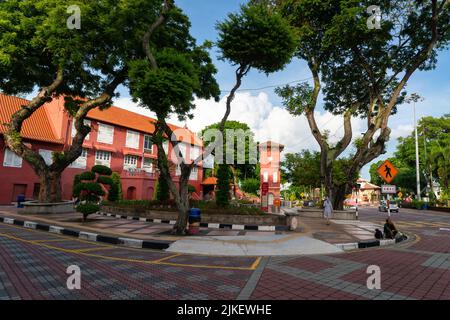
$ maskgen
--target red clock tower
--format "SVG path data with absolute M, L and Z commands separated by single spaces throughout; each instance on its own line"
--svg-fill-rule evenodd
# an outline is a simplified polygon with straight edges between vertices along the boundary
M 259 144 L 260 174 L 260 188 L 261 206 L 263 211 L 272 213 L 273 212 L 279 212 L 281 202 L 280 199 L 280 167 L 281 153 L 284 149 L 284 145 L 270 141 L 269 141 Z

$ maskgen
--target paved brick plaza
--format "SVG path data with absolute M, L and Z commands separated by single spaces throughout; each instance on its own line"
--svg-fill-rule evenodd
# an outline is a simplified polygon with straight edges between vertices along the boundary
M 195 255 L 174 254 L 158 251 L 123 248 L 85 241 L 10 225 L 0 224 L 0 299 L 194 299 L 351 299 L 450 299 L 450 232 L 438 229 L 450 227 L 450 217 L 439 213 L 405 210 L 394 217 L 401 229 L 418 236 L 413 240 L 396 246 L 362 250 L 332 255 L 277 257 L 218 257 Z M 79 265 L 82 273 L 82 290 L 69 291 L 66 286 L 66 268 L 71 265 Z M 369 290 L 366 286 L 368 265 L 378 265 L 381 269 L 381 290 Z M 372 209 L 362 209 L 361 219 L 380 222 L 383 217 Z

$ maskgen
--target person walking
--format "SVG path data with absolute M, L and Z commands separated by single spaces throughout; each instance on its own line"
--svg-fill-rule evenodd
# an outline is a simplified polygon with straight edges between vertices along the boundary
M 328 225 L 330 224 L 329 219 L 331 219 L 333 211 L 333 207 L 330 199 L 328 198 L 330 197 L 326 197 L 324 200 L 324 217 L 326 220 Z

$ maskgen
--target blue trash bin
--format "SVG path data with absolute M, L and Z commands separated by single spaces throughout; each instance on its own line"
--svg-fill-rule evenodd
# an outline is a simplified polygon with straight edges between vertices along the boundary
M 200 224 L 201 218 L 201 213 L 200 209 L 196 208 L 191 208 L 189 211 L 189 224 L 188 233 L 192 235 L 195 235 L 199 233 Z
M 22 208 L 24 207 L 23 202 L 25 202 L 25 195 L 21 194 L 17 196 L 17 208 Z
M 191 208 L 189 211 L 189 223 L 191 223 L 200 222 L 201 218 L 201 210 L 197 208 Z

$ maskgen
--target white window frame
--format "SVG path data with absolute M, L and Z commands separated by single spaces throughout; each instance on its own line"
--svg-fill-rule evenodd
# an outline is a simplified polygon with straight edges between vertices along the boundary
M 97 141 L 102 143 L 109 144 L 113 144 L 114 138 L 114 126 L 109 125 L 101 123 L 99 123 L 98 126 L 98 132 Z
M 136 169 L 138 164 L 138 156 L 132 155 L 125 155 L 124 158 L 124 164 L 123 166 L 125 170 L 130 169 Z
M 3 165 L 5 167 L 11 167 L 20 168 L 22 167 L 23 159 L 16 154 L 14 152 L 7 148 L 5 148 L 4 158 Z M 8 157 L 9 159 L 10 162 L 8 162 Z
M 274 171 L 273 176 L 273 183 L 278 183 L 278 172 L 276 171 Z
M 200 155 L 200 148 L 194 145 L 191 145 L 190 150 L 190 160 L 193 161 L 197 159 Z
M 110 167 L 111 160 L 112 156 L 112 153 L 108 151 L 98 150 L 97 150 L 95 154 L 95 165 L 103 165 L 109 167 Z
M 165 154 L 168 155 L 169 143 L 169 141 L 168 140 L 164 140 L 163 142 L 163 146 L 162 144 Z
M 74 138 L 77 132 L 77 131 L 75 127 L 75 120 L 73 120 L 72 123 L 72 128 L 71 137 Z M 84 121 L 84 125 L 91 127 L 91 120 L 89 120 L 85 119 Z M 90 132 L 85 138 L 85 140 L 89 140 L 90 136 Z
M 144 158 L 142 164 L 142 169 L 147 172 L 149 173 L 153 173 L 153 162 L 151 158 Z M 150 165 L 147 165 L 145 164 L 146 160 L 150 161 Z
M 84 148 L 83 147 L 82 154 L 69 166 L 70 168 L 85 169 L 87 166 L 87 162 L 88 150 Z
M 149 135 L 144 135 L 144 151 L 148 153 L 153 153 L 153 142 L 151 140 L 151 136 Z M 146 141 L 147 137 L 150 141 L 150 148 L 146 148 Z
M 266 183 L 268 182 L 268 175 L 269 177 L 268 171 L 264 171 L 263 174 L 263 182 Z
M 198 167 L 193 167 L 190 174 L 189 180 L 197 181 L 198 179 Z
M 175 174 L 176 176 L 180 176 L 181 174 L 181 166 L 182 165 L 178 164 L 176 166 Z
M 53 152 L 52 150 L 40 149 L 39 150 L 39 154 L 44 160 L 47 166 L 51 165 L 53 162 Z
M 129 148 L 135 149 L 139 149 L 140 135 L 140 133 L 135 131 L 129 130 L 127 130 L 126 139 L 126 147 Z

